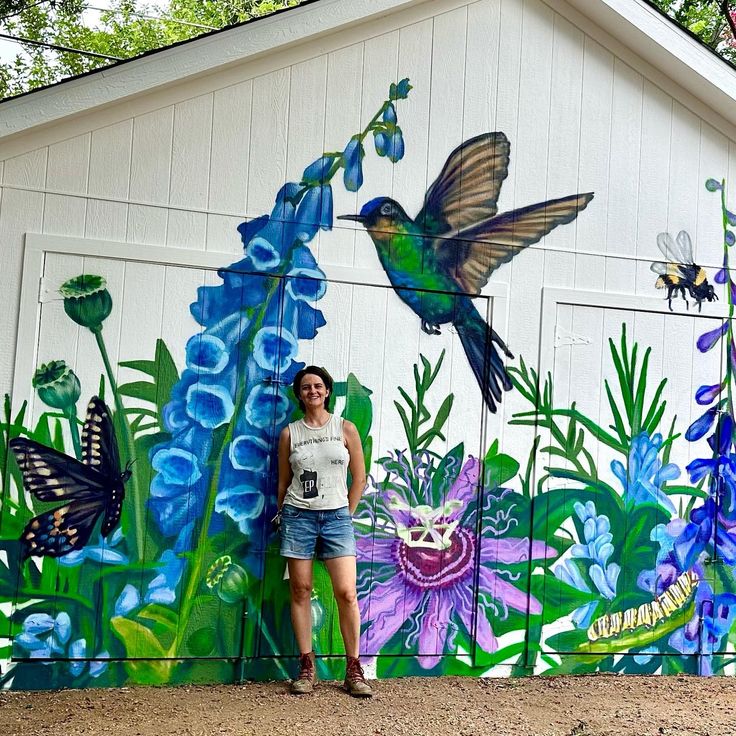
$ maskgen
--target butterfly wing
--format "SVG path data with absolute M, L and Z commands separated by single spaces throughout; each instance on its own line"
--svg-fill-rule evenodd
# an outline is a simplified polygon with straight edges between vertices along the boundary
M 107 406 L 100 398 L 95 396 L 89 402 L 81 436 L 82 462 L 89 466 L 94 468 L 107 478 L 121 476 L 119 452 L 110 412 Z
M 573 221 L 594 197 L 593 193 L 582 193 L 544 202 L 515 210 L 476 224 L 459 232 L 454 239 L 436 238 L 432 246 L 438 267 L 453 278 L 466 293 L 479 293 L 495 270 L 503 264 L 508 262 L 525 248 L 538 241 L 556 227 Z
M 124 476 L 121 472 L 119 451 L 109 408 L 100 398 L 95 396 L 90 400 L 81 436 L 82 458 L 84 463 L 100 472 L 105 480 L 105 514 L 101 530 L 103 536 L 107 536 L 119 523 L 124 497 Z
M 456 233 L 474 224 L 495 216 L 497 212 L 497 201 L 502 183 L 508 174 L 510 143 L 501 131 L 477 136 L 463 143 L 450 154 L 439 176 L 427 191 L 423 207 L 415 220 L 428 234 Z
M 41 502 L 70 501 L 68 500 L 85 501 L 103 500 L 104 496 L 104 477 L 95 469 L 85 465 L 73 458 L 32 440 L 18 437 L 11 440 L 9 446 L 13 452 L 22 475 L 24 488 Z
M 24 559 L 30 556 L 44 556 L 59 557 L 83 548 L 88 542 L 95 525 L 105 505 L 101 499 L 77 500 L 50 511 L 40 514 L 32 519 L 25 527 L 20 539 L 22 546 Z

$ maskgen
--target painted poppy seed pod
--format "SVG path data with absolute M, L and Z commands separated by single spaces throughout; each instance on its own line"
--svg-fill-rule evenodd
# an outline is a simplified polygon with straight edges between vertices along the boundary
M 52 361 L 47 364 L 43 364 L 36 370 L 32 379 L 32 384 L 42 402 L 49 406 L 60 410 L 66 414 L 76 414 L 75 406 L 80 397 L 81 391 L 81 386 L 78 378 L 72 370 L 62 361 Z
M 249 582 L 247 573 L 243 567 L 233 562 L 230 555 L 223 555 L 215 560 L 206 572 L 205 581 L 208 588 L 215 591 L 222 601 L 229 603 L 236 603 L 243 600 Z
M 95 332 L 101 330 L 103 321 L 108 317 L 112 309 L 112 298 L 106 287 L 106 280 L 101 276 L 89 274 L 83 274 L 65 282 L 60 288 L 60 292 L 64 299 L 64 308 L 66 313 L 74 322 Z

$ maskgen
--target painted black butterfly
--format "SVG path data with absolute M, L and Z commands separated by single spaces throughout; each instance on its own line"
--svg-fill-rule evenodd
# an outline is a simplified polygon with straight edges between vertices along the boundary
M 121 473 L 119 453 L 109 409 L 99 397 L 93 397 L 89 403 L 81 437 L 82 451 L 82 462 L 30 439 L 18 438 L 11 440 L 10 445 L 22 474 L 24 488 L 41 502 L 66 502 L 61 506 L 35 516 L 25 527 L 20 539 L 24 559 L 32 555 L 59 557 L 84 547 L 88 542 L 99 517 L 104 514 L 101 530 L 103 536 L 107 536 L 119 523 L 125 491 L 123 486 L 131 476 L 130 463 Z

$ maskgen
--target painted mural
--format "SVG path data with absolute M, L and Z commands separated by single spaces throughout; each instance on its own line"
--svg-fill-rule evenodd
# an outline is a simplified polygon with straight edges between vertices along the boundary
M 510 167 L 510 142 L 500 131 L 472 138 L 452 151 L 414 219 L 393 198 L 377 197 L 343 218 L 365 227 L 394 291 L 426 336 L 453 329 L 478 385 L 478 405 L 496 413 L 504 391 L 514 390 L 526 406 L 506 419 L 508 426 L 528 429 L 529 446 L 522 457 L 503 451 L 503 436 L 489 438 L 481 453 L 470 443 L 448 444 L 448 427 L 457 409 L 447 356 L 418 355 L 401 385 L 383 386 L 384 402 L 358 372 L 340 376 L 335 388 L 342 414 L 357 425 L 370 482 L 355 516 L 362 651 L 378 677 L 451 674 L 484 675 L 503 665 L 510 674 L 593 672 L 722 674 L 732 662 L 736 609 L 736 472 L 733 399 L 736 349 L 732 327 L 736 294 L 729 262 L 736 218 L 727 208 L 725 181 L 707 180 L 706 189 L 721 199 L 724 265 L 712 278 L 694 262 L 690 235 L 661 233 L 657 244 L 666 261 L 652 263 L 652 290 L 663 289 L 670 310 L 727 299 L 728 319 L 712 319 L 694 347 L 708 362 L 692 401 L 698 415 L 687 425 L 666 418 L 669 379 L 651 368 L 652 347 L 635 341 L 625 318 L 606 339 L 613 376 L 602 385 L 611 422 L 583 411 L 573 389 L 563 402 L 552 374 L 540 375 L 531 359 L 515 358 L 473 302 L 495 270 L 559 226 L 571 224 L 592 201 L 593 193 L 572 194 L 498 215 L 497 198 Z M 63 357 L 38 367 L 32 384 L 45 411 L 31 421 L 28 404 L 13 408 L 6 396 L 0 426 L 0 686 L 18 689 L 152 684 L 290 677 L 295 660 L 285 568 L 270 524 L 276 500 L 275 447 L 280 430 L 299 413 L 288 386 L 301 366 L 300 353 L 332 319 L 317 306 L 329 285 L 309 245 L 334 226 L 333 185 L 359 192 L 368 144 L 392 165 L 400 165 L 406 146 L 398 115 L 412 87 L 406 78 L 394 84 L 368 125 L 339 151 L 324 153 L 277 193 L 272 211 L 239 226 L 245 256 L 218 272 L 218 284 L 201 286 L 189 311 L 199 329 L 187 342 L 181 371 L 163 339 L 151 347 L 152 359 L 129 359 L 118 364 L 139 378 L 122 384 L 107 351 L 104 326 L 119 300 L 99 274 L 69 274 L 60 291 L 66 317 L 93 335 L 102 372 L 96 385 L 83 385 Z M 341 642 L 328 575 L 316 566 L 312 611 L 320 677 L 342 677 Z M 402 437 L 389 448 L 377 443 L 378 406 Z M 685 464 L 676 462 L 691 445 L 698 454 Z

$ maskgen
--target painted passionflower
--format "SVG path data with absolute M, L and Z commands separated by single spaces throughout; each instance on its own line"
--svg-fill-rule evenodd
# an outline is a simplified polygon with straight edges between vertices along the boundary
M 407 648 L 418 644 L 420 665 L 426 669 L 434 667 L 447 647 L 452 647 L 455 636 L 460 627 L 470 634 L 475 621 L 477 644 L 487 652 L 497 650 L 497 641 L 489 621 L 489 615 L 505 618 L 510 608 L 525 613 L 541 613 L 541 602 L 509 582 L 519 576 L 503 568 L 530 560 L 553 557 L 557 552 L 542 542 L 507 535 L 515 525 L 504 499 L 512 491 L 501 489 L 487 499 L 482 534 L 476 535 L 477 487 L 480 465 L 477 459 L 469 458 L 448 491 L 441 507 L 417 506 L 394 490 L 380 493 L 370 527 L 359 523 L 358 528 L 368 530 L 357 534 L 361 617 L 368 624 L 361 638 L 361 652 L 373 656 L 409 621 L 409 629 L 405 641 Z M 474 600 L 473 591 L 476 572 L 480 583 L 480 595 Z

